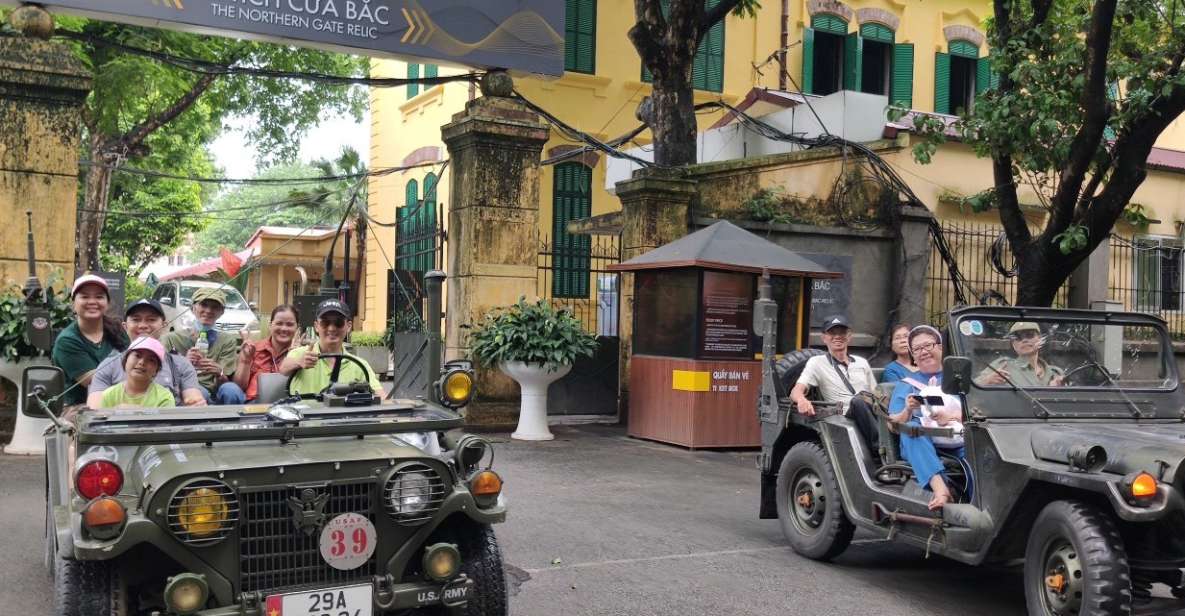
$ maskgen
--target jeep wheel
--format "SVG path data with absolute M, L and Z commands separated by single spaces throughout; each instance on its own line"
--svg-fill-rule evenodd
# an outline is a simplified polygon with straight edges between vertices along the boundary
M 1131 614 L 1132 598 L 1130 572 L 1122 539 L 1111 519 L 1096 507 L 1077 501 L 1056 501 L 1046 506 L 1036 519 L 1029 537 L 1025 556 L 1024 581 L 1029 616 L 1110 616 Z
M 855 528 L 844 513 L 838 482 L 832 466 L 821 446 L 813 442 L 803 442 L 792 447 L 783 460 L 779 471 L 776 489 L 778 517 L 785 535 L 796 552 L 809 558 L 820 560 L 828 560 L 837 556 L 845 550 L 851 541 Z
M 807 360 L 816 355 L 821 355 L 826 352 L 816 349 L 808 348 L 787 353 L 775 362 L 774 368 L 775 376 L 780 382 L 787 395 L 796 383 L 804 368 Z
M 462 558 L 461 571 L 475 582 L 474 593 L 468 602 L 464 614 L 468 616 L 505 616 L 508 612 L 508 595 L 501 553 L 493 528 L 488 525 L 464 524 L 455 538 Z
M 54 594 L 52 615 L 57 616 L 129 616 L 126 588 L 110 563 L 102 561 L 86 561 L 66 560 L 55 554 L 54 559 Z

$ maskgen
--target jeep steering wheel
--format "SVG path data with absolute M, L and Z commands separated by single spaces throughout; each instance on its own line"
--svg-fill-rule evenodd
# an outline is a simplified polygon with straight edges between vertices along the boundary
M 332 388 L 336 381 L 332 381 L 324 388 L 320 392 L 295 395 L 291 393 L 291 385 L 296 375 L 304 369 L 302 368 L 293 372 L 288 378 L 285 388 L 285 392 L 289 398 L 298 397 L 301 399 L 321 399 L 324 393 Z M 349 355 L 340 353 L 334 353 L 332 354 L 320 354 L 318 361 L 337 358 L 339 361 L 346 360 L 353 363 L 362 369 L 362 371 L 366 378 L 367 385 L 369 386 L 370 369 L 362 362 L 359 359 Z
M 1066 372 L 1063 376 L 1062 381 L 1063 385 L 1080 384 L 1071 382 L 1071 378 L 1076 375 L 1087 369 L 1092 369 L 1101 374 L 1106 381 L 1111 378 L 1099 364 L 1091 359 L 1087 361 Z M 1094 385 L 1097 383 L 1080 383 L 1087 385 Z

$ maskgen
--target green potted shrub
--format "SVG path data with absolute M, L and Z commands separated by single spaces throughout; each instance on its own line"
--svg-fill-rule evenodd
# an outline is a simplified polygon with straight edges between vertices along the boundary
M 518 425 L 511 438 L 523 440 L 549 440 L 553 438 L 547 423 L 547 389 L 550 384 L 568 374 L 577 357 L 593 355 L 597 345 L 595 336 L 584 331 L 582 324 L 567 309 L 557 309 L 544 300 L 528 303 L 523 297 L 516 304 L 490 312 L 471 331 L 469 342 L 474 359 L 481 365 L 495 367 L 519 383 L 522 392 Z
M 350 334 L 350 341 L 353 347 L 352 353 L 365 360 L 378 375 L 386 375 L 389 368 L 389 354 L 385 333 L 375 332 L 357 331 Z

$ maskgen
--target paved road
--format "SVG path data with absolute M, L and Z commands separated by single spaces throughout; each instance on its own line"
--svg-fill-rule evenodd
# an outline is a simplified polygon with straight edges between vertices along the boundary
M 921 552 L 861 539 L 833 564 L 820 564 L 796 556 L 786 546 L 776 522 L 756 520 L 757 482 L 754 453 L 694 452 L 626 438 L 618 427 L 557 427 L 557 441 L 528 444 L 508 441 L 498 434 L 496 467 L 504 476 L 513 513 L 498 530 L 512 584 L 511 611 L 517 615 L 656 615 L 887 614 L 1005 616 L 1024 614 L 1019 577 L 1015 571 L 977 569 L 925 557 Z M 5 556 L 0 562 L 0 613 L 36 616 L 48 613 L 50 587 L 40 563 L 42 522 L 40 484 L 41 460 L 0 456 L 0 518 Z

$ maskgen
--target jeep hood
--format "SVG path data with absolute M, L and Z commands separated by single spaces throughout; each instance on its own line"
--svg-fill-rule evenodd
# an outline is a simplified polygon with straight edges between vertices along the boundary
M 1105 450 L 1107 458 L 1103 471 L 1123 475 L 1142 470 L 1157 474 L 1161 463 L 1168 464 L 1164 477 L 1171 480 L 1175 485 L 1180 485 L 1183 462 L 1185 458 L 1185 423 L 1155 423 L 1120 425 L 1090 424 L 1052 425 L 1038 428 L 1031 433 L 1032 451 L 1037 458 L 1051 462 L 1068 463 L 1069 453 L 1073 448 L 1081 446 L 1089 447 L 1098 446 Z

